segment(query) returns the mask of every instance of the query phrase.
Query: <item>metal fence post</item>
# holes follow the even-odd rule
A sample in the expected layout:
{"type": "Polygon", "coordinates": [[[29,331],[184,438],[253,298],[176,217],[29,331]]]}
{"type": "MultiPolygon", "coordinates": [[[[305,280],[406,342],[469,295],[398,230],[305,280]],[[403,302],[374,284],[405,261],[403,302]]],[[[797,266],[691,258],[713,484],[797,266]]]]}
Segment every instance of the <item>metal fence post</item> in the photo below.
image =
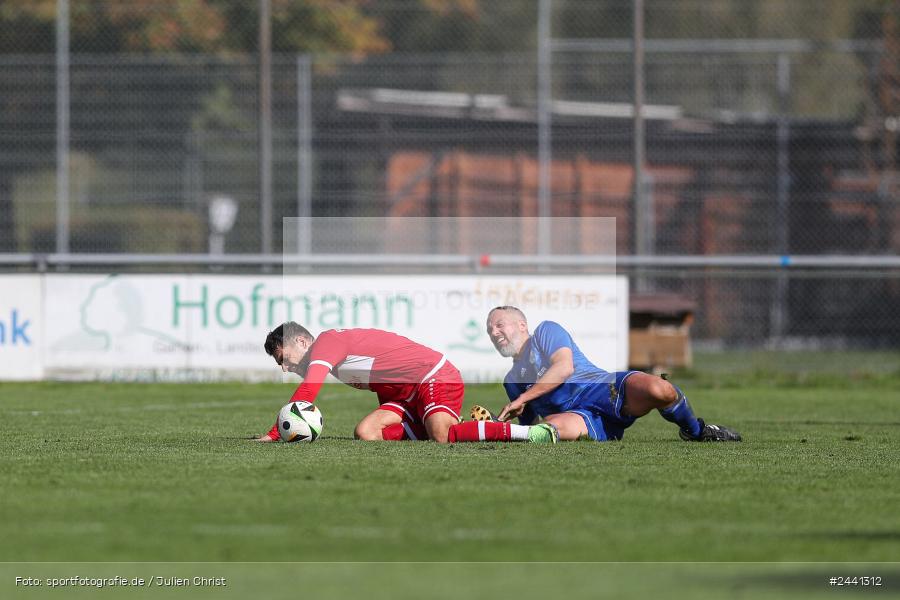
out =
{"type": "Polygon", "coordinates": [[[301,254],[310,254],[312,247],[311,233],[312,201],[312,104],[311,100],[312,88],[311,74],[312,64],[311,56],[307,54],[297,55],[297,127],[298,161],[297,168],[298,172],[297,211],[298,220],[296,233],[297,237],[296,253],[301,254]]]}
{"type": "Polygon", "coordinates": [[[552,248],[552,234],[550,218],[552,214],[551,203],[552,122],[552,85],[551,18],[552,0],[539,0],[538,27],[538,160],[539,164],[538,181],[538,254],[549,254],[552,248]]]}
{"type": "MultiPolygon", "coordinates": [[[[633,119],[634,140],[633,157],[633,184],[634,208],[633,212],[634,254],[643,255],[647,253],[647,240],[648,234],[645,230],[648,220],[648,208],[645,204],[644,171],[645,159],[645,125],[643,116],[644,92],[644,7],[643,0],[633,0],[633,119]]],[[[647,280],[638,271],[636,279],[636,291],[646,291],[647,280]]]]}
{"type": "MultiPolygon", "coordinates": [[[[782,52],[777,56],[777,79],[778,113],[776,129],[776,161],[777,165],[776,182],[776,252],[784,256],[790,255],[789,232],[790,234],[789,211],[790,187],[791,183],[789,147],[790,129],[789,116],[790,104],[791,74],[790,55],[782,52]]],[[[776,344],[785,336],[787,325],[787,311],[788,275],[782,271],[777,276],[770,316],[770,341],[776,344]]]]}
{"type": "Polygon", "coordinates": [[[272,132],[271,63],[271,21],[270,0],[259,0],[259,7],[259,132],[259,185],[261,241],[261,253],[270,254],[272,250],[272,132]]]}
{"type": "Polygon", "coordinates": [[[56,231],[56,253],[68,253],[70,245],[69,175],[70,115],[70,107],[69,70],[70,66],[69,5],[68,0],[57,0],[56,31],[56,231]]]}

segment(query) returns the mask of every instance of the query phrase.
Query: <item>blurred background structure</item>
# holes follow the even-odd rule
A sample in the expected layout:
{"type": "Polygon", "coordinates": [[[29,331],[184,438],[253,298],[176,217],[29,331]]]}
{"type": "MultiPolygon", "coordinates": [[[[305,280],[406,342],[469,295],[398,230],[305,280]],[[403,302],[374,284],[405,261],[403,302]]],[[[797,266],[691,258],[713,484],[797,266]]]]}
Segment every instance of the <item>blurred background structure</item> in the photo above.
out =
{"type": "MultiPolygon", "coordinates": [[[[74,268],[66,256],[83,254],[248,255],[281,254],[283,217],[498,217],[616,217],[620,269],[640,292],[675,294],[697,304],[693,335],[709,347],[900,348],[900,155],[900,2],[893,0],[203,0],[6,0],[0,11],[0,270],[74,268]]],[[[353,241],[309,234],[313,252],[354,252],[353,241]]],[[[553,240],[540,236],[507,253],[553,251],[553,240]]],[[[461,244],[420,251],[477,255],[485,249],[461,244]]]]}

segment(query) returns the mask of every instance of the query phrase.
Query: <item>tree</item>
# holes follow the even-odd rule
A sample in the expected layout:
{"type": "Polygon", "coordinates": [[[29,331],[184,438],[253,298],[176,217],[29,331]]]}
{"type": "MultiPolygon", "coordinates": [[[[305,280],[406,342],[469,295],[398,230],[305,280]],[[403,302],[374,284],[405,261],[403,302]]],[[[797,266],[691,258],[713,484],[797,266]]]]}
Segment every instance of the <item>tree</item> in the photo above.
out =
{"type": "MultiPolygon", "coordinates": [[[[254,54],[257,46],[258,3],[248,0],[70,0],[70,49],[75,61],[80,54],[156,53],[254,54]]],[[[54,140],[45,129],[56,121],[52,82],[52,63],[37,61],[41,84],[20,82],[26,77],[33,79],[15,58],[0,75],[0,130],[6,157],[39,156],[39,160],[6,159],[0,166],[0,251],[15,251],[15,217],[12,197],[15,180],[29,170],[46,168],[53,162],[54,140]]],[[[387,51],[391,46],[382,33],[379,19],[365,13],[366,0],[272,0],[274,50],[349,53],[360,55],[387,51]]],[[[0,3],[0,55],[51,55],[55,50],[56,0],[17,0],[0,3]]],[[[144,128],[157,121],[171,122],[182,115],[165,114],[166,107],[159,107],[156,114],[141,114],[144,128]]],[[[190,131],[192,125],[210,120],[187,114],[183,119],[185,131],[190,131]]],[[[96,138],[90,148],[81,142],[80,150],[93,153],[102,151],[96,138]]],[[[100,95],[112,101],[108,90],[96,89],[81,92],[100,95]]],[[[215,95],[217,105],[221,104],[222,89],[198,92],[215,95]]],[[[211,104],[200,97],[195,104],[205,107],[211,104]]]]}
{"type": "MultiPolygon", "coordinates": [[[[126,2],[102,0],[70,0],[71,44],[73,52],[254,52],[257,45],[258,3],[250,0],[130,0],[126,2]]],[[[272,0],[273,50],[278,51],[310,51],[366,53],[387,51],[391,46],[381,32],[379,19],[365,13],[367,0],[272,0]]],[[[54,51],[54,32],[57,0],[31,0],[27,2],[3,3],[0,7],[0,53],[45,53],[54,51]]]]}

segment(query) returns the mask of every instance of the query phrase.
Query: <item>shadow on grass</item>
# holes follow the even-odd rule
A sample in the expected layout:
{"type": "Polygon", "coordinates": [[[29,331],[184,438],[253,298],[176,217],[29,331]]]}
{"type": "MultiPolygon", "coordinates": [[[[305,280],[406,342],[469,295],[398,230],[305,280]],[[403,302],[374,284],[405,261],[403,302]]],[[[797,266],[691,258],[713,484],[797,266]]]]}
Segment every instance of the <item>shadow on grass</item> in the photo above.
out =
{"type": "Polygon", "coordinates": [[[900,531],[866,531],[851,530],[847,531],[828,531],[797,533],[791,534],[794,537],[811,539],[834,540],[852,540],[871,541],[875,542],[880,541],[900,541],[900,531]]]}
{"type": "Polygon", "coordinates": [[[762,597],[760,587],[789,592],[798,598],[827,593],[836,588],[847,587],[859,593],[879,591],[892,592],[896,590],[896,583],[900,577],[900,571],[894,564],[888,567],[880,564],[828,563],[820,566],[795,567],[791,565],[773,565],[772,571],[751,575],[738,574],[727,578],[727,585],[735,591],[744,591],[755,592],[752,597],[762,597]],[[845,581],[856,579],[855,583],[845,581]],[[777,572],[785,569],[788,572],[777,572]]]}

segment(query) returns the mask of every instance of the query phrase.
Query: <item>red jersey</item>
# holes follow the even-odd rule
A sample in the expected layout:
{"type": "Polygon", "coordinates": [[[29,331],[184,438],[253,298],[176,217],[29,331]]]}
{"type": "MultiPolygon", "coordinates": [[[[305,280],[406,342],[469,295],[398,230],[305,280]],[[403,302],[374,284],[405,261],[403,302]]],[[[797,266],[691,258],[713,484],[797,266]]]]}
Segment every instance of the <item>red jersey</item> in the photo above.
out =
{"type": "Polygon", "coordinates": [[[305,384],[311,374],[311,368],[315,365],[325,366],[333,375],[344,383],[360,389],[366,389],[379,393],[388,385],[393,389],[399,386],[417,386],[427,377],[444,358],[441,353],[397,334],[377,329],[337,329],[323,332],[312,345],[304,358],[306,369],[305,384]]]}

